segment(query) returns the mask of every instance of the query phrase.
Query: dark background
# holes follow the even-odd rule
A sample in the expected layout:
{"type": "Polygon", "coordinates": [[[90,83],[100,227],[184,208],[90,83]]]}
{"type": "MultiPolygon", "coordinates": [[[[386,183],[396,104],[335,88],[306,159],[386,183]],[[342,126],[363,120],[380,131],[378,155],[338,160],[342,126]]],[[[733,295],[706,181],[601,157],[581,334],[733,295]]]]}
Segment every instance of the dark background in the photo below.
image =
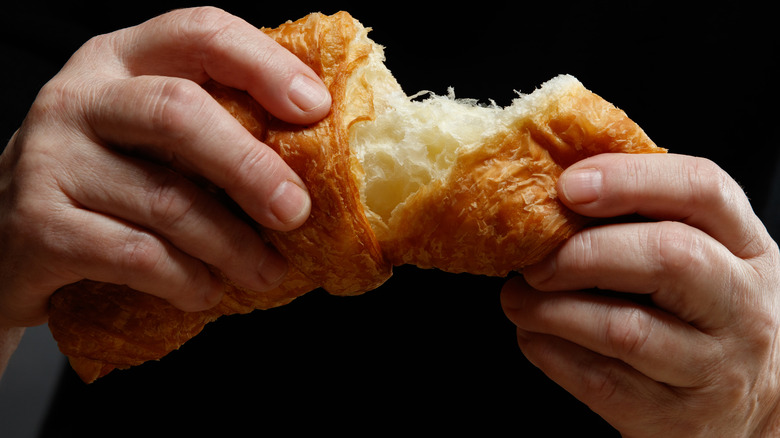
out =
{"type": "MultiPolygon", "coordinates": [[[[385,286],[359,297],[337,298],[315,291],[282,308],[223,318],[176,352],[159,361],[108,376],[91,385],[82,385],[67,368],[45,432],[50,436],[127,436],[154,431],[185,433],[221,429],[223,435],[279,430],[361,431],[370,436],[382,431],[496,431],[527,435],[541,427],[547,436],[567,436],[588,431],[604,436],[618,436],[600,418],[555,385],[525,360],[515,343],[514,329],[501,312],[498,296],[503,280],[402,267],[385,286]]],[[[760,215],[769,215],[774,204],[767,203],[777,155],[776,81],[777,36],[767,2],[722,2],[697,8],[681,2],[669,4],[634,2],[466,2],[437,9],[400,2],[241,2],[212,2],[258,26],[271,27],[314,11],[329,13],[344,9],[373,30],[369,36],[386,47],[387,65],[409,94],[424,89],[443,94],[452,85],[457,96],[508,104],[517,91],[528,92],[558,73],[572,73],[591,89],[627,112],[659,145],[673,152],[709,157],[740,181],[760,215]]],[[[94,35],[133,25],[171,9],[196,3],[159,1],[152,5],[78,2],[60,3],[27,2],[4,10],[1,22],[3,102],[2,127],[3,145],[20,123],[36,93],[82,43],[94,35]]]]}

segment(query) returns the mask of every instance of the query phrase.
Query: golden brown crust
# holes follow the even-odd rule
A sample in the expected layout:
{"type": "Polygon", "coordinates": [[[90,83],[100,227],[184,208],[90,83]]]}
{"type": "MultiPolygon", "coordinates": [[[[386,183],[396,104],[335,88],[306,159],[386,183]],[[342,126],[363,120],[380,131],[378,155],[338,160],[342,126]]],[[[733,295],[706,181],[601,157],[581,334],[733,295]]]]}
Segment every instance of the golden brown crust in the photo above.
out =
{"type": "Polygon", "coordinates": [[[290,233],[278,233],[265,230],[265,235],[288,260],[292,268],[284,284],[273,291],[261,293],[238,288],[225,278],[225,296],[218,306],[208,311],[189,313],[178,310],[163,300],[124,287],[85,280],[62,288],[51,298],[49,326],[62,352],[69,357],[71,365],[85,382],[91,382],[114,369],[122,369],[162,357],[200,332],[205,325],[221,315],[241,313],[283,305],[300,295],[321,286],[333,294],[357,294],[377,287],[391,275],[391,264],[385,259],[362,211],[357,188],[349,170],[351,166],[347,142],[348,128],[356,119],[345,115],[346,111],[367,105],[370,94],[363,94],[364,103],[349,106],[345,96],[350,75],[365,59],[371,48],[367,43],[356,39],[358,28],[349,14],[339,13],[329,17],[316,13],[276,29],[262,29],[311,66],[329,87],[334,103],[331,113],[323,121],[308,127],[291,126],[271,117],[245,93],[210,82],[203,86],[254,135],[274,148],[305,181],[312,197],[312,215],[302,227],[290,233]]]}
{"type": "Polygon", "coordinates": [[[72,367],[85,382],[91,382],[115,369],[123,369],[161,358],[182,345],[201,331],[205,325],[223,315],[248,313],[256,309],[266,309],[283,305],[316,287],[296,269],[292,269],[283,285],[271,291],[262,293],[238,287],[224,277],[225,293],[220,304],[210,310],[201,312],[183,312],[162,299],[135,291],[125,286],[85,280],[62,288],[53,295],[50,304],[49,327],[62,353],[68,357],[72,367]]]}
{"type": "Polygon", "coordinates": [[[518,117],[511,127],[489,139],[479,148],[459,156],[448,179],[420,190],[393,216],[388,239],[382,239],[381,246],[394,265],[412,264],[422,267],[433,267],[447,271],[500,276],[537,262],[584,225],[586,219],[571,212],[557,199],[556,181],[564,169],[575,162],[596,154],[608,152],[651,153],[663,152],[625,113],[576,82],[563,93],[544,101],[527,117],[518,117]]]}
{"type": "Polygon", "coordinates": [[[314,69],[328,87],[333,99],[332,111],[324,120],[307,127],[291,126],[271,117],[245,93],[212,82],[203,86],[255,136],[275,149],[306,183],[312,198],[312,215],[302,227],[289,233],[260,230],[290,263],[291,271],[283,285],[265,294],[238,288],[223,276],[226,291],[222,302],[212,310],[189,313],[180,311],[163,300],[120,286],[85,280],[61,289],[52,296],[49,325],[59,347],[84,381],[90,382],[117,368],[125,368],[160,358],[189,340],[219,316],[284,305],[296,297],[320,286],[333,294],[350,295],[374,289],[390,277],[392,266],[407,263],[457,272],[502,275],[540,259],[583,225],[584,219],[567,210],[555,196],[555,181],[565,167],[586,156],[609,151],[638,152],[661,152],[624,113],[578,85],[543,103],[527,116],[518,117],[507,129],[493,136],[481,147],[459,155],[447,179],[432,182],[413,195],[382,230],[373,230],[366,216],[360,193],[362,167],[350,153],[349,127],[375,117],[371,84],[355,73],[368,62],[373,43],[362,37],[365,30],[345,12],[329,16],[317,14],[264,31],[314,69]]]}
{"type": "Polygon", "coordinates": [[[287,233],[268,231],[267,234],[274,246],[295,265],[303,269],[307,276],[333,295],[352,295],[374,289],[390,278],[392,265],[385,259],[363,211],[356,181],[351,176],[352,161],[349,150],[349,127],[357,119],[369,115],[353,113],[353,107],[364,107],[371,95],[361,94],[362,102],[356,102],[356,96],[347,97],[348,82],[354,71],[367,61],[371,48],[369,42],[355,38],[360,30],[349,14],[342,12],[329,17],[319,14],[312,14],[297,21],[266,32],[278,42],[309,65],[320,77],[329,89],[333,103],[330,114],[323,120],[305,129],[291,126],[277,120],[273,121],[265,141],[274,148],[307,184],[312,200],[312,215],[302,227],[287,233]]]}

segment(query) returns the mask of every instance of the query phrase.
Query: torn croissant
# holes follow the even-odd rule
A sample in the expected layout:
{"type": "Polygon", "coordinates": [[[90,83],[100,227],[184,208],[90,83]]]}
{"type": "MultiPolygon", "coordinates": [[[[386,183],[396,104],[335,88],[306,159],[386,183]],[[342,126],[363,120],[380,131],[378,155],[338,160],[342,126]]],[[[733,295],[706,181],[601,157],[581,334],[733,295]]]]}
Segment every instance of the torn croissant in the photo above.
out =
{"type": "Polygon", "coordinates": [[[481,105],[449,96],[407,96],[385,66],[383,48],[367,38],[368,30],[345,12],[329,16],[314,14],[265,32],[313,68],[329,88],[334,104],[326,119],[307,127],[292,126],[270,116],[246,93],[211,82],[203,86],[254,135],[275,149],[306,183],[312,198],[312,215],[302,227],[290,232],[261,231],[289,262],[292,270],[284,284],[273,291],[260,293],[235,287],[224,275],[225,295],[219,306],[204,312],[182,312],[163,300],[125,287],[86,280],[60,289],[51,299],[49,326],[60,348],[84,382],[91,382],[109,372],[161,358],[197,334],[207,324],[222,315],[241,313],[283,305],[311,290],[321,287],[336,295],[355,295],[374,289],[388,279],[394,266],[405,264],[500,277],[540,260],[585,224],[585,219],[565,208],[556,197],[556,179],[567,166],[589,156],[603,152],[663,153],[625,113],[586,89],[573,76],[557,76],[529,95],[519,95],[508,108],[481,105]]]}

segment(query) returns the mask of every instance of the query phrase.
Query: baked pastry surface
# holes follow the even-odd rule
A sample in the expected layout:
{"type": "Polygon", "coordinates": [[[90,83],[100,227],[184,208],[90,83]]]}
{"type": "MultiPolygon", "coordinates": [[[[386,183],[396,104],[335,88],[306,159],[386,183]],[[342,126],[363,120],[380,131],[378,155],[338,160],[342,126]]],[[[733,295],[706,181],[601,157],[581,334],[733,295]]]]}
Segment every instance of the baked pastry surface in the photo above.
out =
{"type": "Polygon", "coordinates": [[[330,16],[315,13],[265,32],[313,68],[329,88],[334,103],[328,117],[309,127],[292,126],[272,117],[245,93],[210,82],[203,86],[255,136],[276,150],[306,183],[312,198],[312,214],[304,225],[290,233],[258,229],[292,266],[284,285],[264,293],[239,288],[217,270],[225,282],[225,297],[215,308],[202,312],[183,312],[163,300],[125,287],[86,280],[62,288],[51,297],[49,326],[59,346],[81,378],[88,383],[110,372],[161,358],[197,334],[208,323],[221,316],[280,306],[311,290],[322,288],[335,295],[355,295],[374,289],[390,278],[393,266],[407,264],[456,272],[502,276],[540,260],[586,224],[586,219],[571,212],[556,197],[556,179],[567,166],[591,155],[608,152],[635,153],[663,153],[624,112],[590,91],[572,76],[556,76],[529,95],[520,95],[509,107],[486,106],[448,96],[407,96],[384,65],[383,48],[367,37],[368,30],[344,11],[330,16]]]}

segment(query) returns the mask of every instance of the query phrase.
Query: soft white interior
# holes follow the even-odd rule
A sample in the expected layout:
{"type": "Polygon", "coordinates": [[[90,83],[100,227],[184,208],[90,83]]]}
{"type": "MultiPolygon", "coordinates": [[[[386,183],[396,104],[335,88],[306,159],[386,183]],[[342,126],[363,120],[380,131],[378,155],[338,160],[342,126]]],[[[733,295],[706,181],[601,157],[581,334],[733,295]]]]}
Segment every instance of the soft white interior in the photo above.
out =
{"type": "Polygon", "coordinates": [[[394,210],[419,189],[433,181],[446,178],[459,153],[477,146],[507,123],[532,107],[543,95],[520,96],[508,107],[479,105],[476,101],[468,99],[456,99],[452,90],[447,97],[425,92],[407,96],[385,66],[382,47],[377,45],[370,61],[361,73],[373,87],[375,120],[357,122],[351,127],[350,142],[351,153],[360,161],[364,171],[364,179],[361,193],[368,217],[376,225],[386,225],[394,210]]]}
{"type": "Polygon", "coordinates": [[[411,96],[405,94],[382,62],[381,53],[376,53],[364,72],[367,80],[373,85],[376,120],[355,123],[351,130],[350,147],[352,152],[362,165],[365,176],[362,192],[364,205],[384,223],[388,221],[394,209],[420,188],[438,179],[445,179],[460,150],[474,147],[498,127],[502,110],[495,106],[481,106],[470,100],[455,99],[451,89],[449,96],[439,96],[424,92],[411,96]]]}

